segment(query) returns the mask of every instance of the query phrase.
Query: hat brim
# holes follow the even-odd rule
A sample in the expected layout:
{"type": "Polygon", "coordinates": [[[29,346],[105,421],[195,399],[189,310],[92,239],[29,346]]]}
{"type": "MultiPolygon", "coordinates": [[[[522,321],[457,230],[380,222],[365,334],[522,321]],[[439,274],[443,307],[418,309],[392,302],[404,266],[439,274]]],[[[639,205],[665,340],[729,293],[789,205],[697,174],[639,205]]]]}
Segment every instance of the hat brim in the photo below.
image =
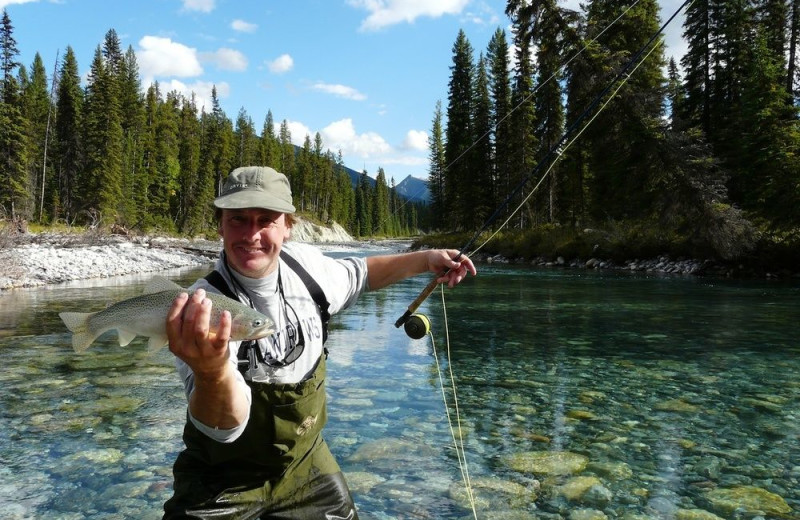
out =
{"type": "Polygon", "coordinates": [[[258,208],[293,214],[297,210],[294,206],[281,199],[263,191],[243,190],[219,197],[214,200],[214,206],[221,209],[239,209],[258,208]]]}

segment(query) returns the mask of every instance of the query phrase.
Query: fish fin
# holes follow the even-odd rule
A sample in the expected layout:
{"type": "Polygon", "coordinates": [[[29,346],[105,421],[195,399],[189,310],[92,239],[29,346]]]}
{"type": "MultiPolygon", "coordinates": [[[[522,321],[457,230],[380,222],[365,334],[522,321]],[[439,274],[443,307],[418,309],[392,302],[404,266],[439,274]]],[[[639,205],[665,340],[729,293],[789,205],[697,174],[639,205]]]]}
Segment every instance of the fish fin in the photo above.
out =
{"type": "Polygon", "coordinates": [[[66,312],[60,312],[59,316],[67,327],[72,332],[79,332],[85,330],[87,327],[87,322],[92,313],[66,312]]]}
{"type": "Polygon", "coordinates": [[[144,290],[143,294],[151,294],[161,292],[167,290],[177,290],[175,289],[185,290],[181,286],[170,280],[166,278],[159,276],[154,276],[148,283],[144,290]]]}
{"type": "Polygon", "coordinates": [[[165,346],[168,345],[168,338],[165,336],[150,336],[148,343],[148,349],[151,353],[156,351],[165,346]]]}
{"type": "Polygon", "coordinates": [[[77,352],[84,352],[94,342],[97,336],[88,331],[88,319],[95,313],[62,312],[59,315],[63,322],[72,333],[72,343],[73,349],[77,352]]]}
{"type": "Polygon", "coordinates": [[[119,344],[121,346],[127,346],[137,335],[136,333],[126,329],[119,328],[117,329],[119,344]]]}

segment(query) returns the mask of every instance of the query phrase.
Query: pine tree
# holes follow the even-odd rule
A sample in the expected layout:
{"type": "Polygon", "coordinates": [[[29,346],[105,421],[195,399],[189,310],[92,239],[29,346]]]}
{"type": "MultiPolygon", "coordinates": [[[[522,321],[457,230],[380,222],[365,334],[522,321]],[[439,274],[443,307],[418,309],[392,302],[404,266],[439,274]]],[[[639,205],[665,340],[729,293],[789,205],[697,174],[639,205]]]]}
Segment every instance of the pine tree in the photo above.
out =
{"type": "Polygon", "coordinates": [[[197,116],[197,107],[195,95],[193,93],[189,100],[184,99],[180,110],[178,156],[180,166],[179,197],[179,210],[177,217],[180,231],[192,235],[196,235],[206,230],[210,219],[208,204],[211,193],[206,193],[204,182],[204,177],[201,173],[201,155],[202,133],[201,123],[197,116]]]}
{"type": "Polygon", "coordinates": [[[238,114],[234,131],[236,147],[236,159],[235,166],[249,166],[258,164],[258,138],[256,134],[254,124],[244,107],[242,107],[238,114]]]}
{"type": "Polygon", "coordinates": [[[306,211],[310,198],[309,187],[309,180],[312,174],[313,164],[313,158],[311,150],[311,145],[310,136],[306,134],[303,147],[298,150],[297,158],[293,175],[290,177],[292,185],[292,192],[296,205],[300,211],[306,211]]]}
{"type": "Polygon", "coordinates": [[[6,10],[4,8],[0,31],[0,67],[2,71],[2,89],[0,93],[0,212],[14,220],[30,218],[29,212],[32,201],[27,184],[28,141],[27,124],[21,110],[21,96],[20,87],[13,73],[20,66],[17,61],[18,51],[13,34],[13,26],[6,10]]]}
{"type": "Polygon", "coordinates": [[[462,214],[469,218],[465,222],[467,229],[478,230],[487,219],[494,209],[496,197],[492,150],[492,109],[489,90],[489,84],[486,61],[482,53],[478,61],[473,94],[472,137],[471,141],[472,147],[469,153],[469,161],[472,172],[470,189],[464,190],[464,197],[462,209],[462,214]]]}
{"type": "MultiPolygon", "coordinates": [[[[641,219],[652,214],[654,177],[662,173],[653,167],[663,135],[665,92],[663,47],[660,36],[652,45],[658,45],[651,54],[643,53],[638,67],[586,132],[583,142],[590,147],[590,166],[593,176],[590,183],[592,212],[596,220],[613,219],[641,219]]],[[[596,82],[592,87],[593,97],[601,92],[607,85],[649,41],[658,30],[658,4],[653,0],[645,0],[634,5],[624,17],[609,27],[629,5],[623,1],[595,1],[589,5],[587,22],[596,30],[607,26],[605,32],[597,35],[597,41],[607,51],[598,63],[596,82]]]]}
{"type": "Polygon", "coordinates": [[[279,148],[278,142],[275,133],[273,117],[271,110],[269,110],[266,115],[262,130],[259,148],[259,164],[275,168],[278,164],[279,148]]]}
{"type": "Polygon", "coordinates": [[[142,178],[145,174],[143,163],[143,137],[145,122],[144,101],[141,92],[141,83],[139,77],[139,70],[135,52],[132,47],[129,47],[120,62],[120,67],[118,78],[120,93],[120,112],[123,137],[122,166],[122,181],[121,181],[123,201],[122,209],[124,222],[129,226],[136,226],[141,221],[146,203],[142,198],[146,195],[146,191],[140,189],[143,183],[142,178]]]}
{"type": "Polygon", "coordinates": [[[448,92],[447,125],[445,136],[445,172],[444,193],[446,218],[449,222],[464,223],[468,220],[464,214],[465,202],[470,197],[465,193],[472,189],[479,189],[472,181],[472,171],[466,154],[472,142],[473,132],[472,128],[474,76],[473,51],[464,31],[460,30],[453,48],[453,55],[448,92]]]}
{"type": "Polygon", "coordinates": [[[674,58],[670,58],[668,66],[667,98],[670,109],[669,113],[670,115],[671,128],[676,131],[683,131],[687,126],[682,116],[682,112],[686,99],[684,90],[677,64],[674,58]]]}
{"type": "MultiPolygon", "coordinates": [[[[536,159],[537,164],[544,160],[562,139],[565,128],[565,112],[562,101],[564,94],[562,87],[563,77],[561,66],[563,56],[574,53],[571,45],[574,32],[572,25],[576,18],[575,13],[567,9],[559,8],[554,0],[547,0],[535,4],[534,18],[535,22],[531,31],[531,42],[537,47],[538,81],[535,87],[536,97],[534,112],[535,116],[535,133],[540,144],[536,159]]],[[[550,168],[545,182],[546,190],[537,197],[540,217],[550,223],[555,222],[560,211],[561,185],[561,165],[557,163],[550,168]]]]}
{"type": "Polygon", "coordinates": [[[367,237],[372,236],[373,232],[372,209],[373,204],[372,197],[373,190],[366,170],[363,170],[355,194],[355,211],[356,219],[355,230],[358,237],[367,237]]]}
{"type": "Polygon", "coordinates": [[[389,191],[384,170],[379,167],[376,177],[372,209],[372,235],[384,235],[388,234],[390,222],[389,199],[389,191]]]}
{"type": "Polygon", "coordinates": [[[212,110],[210,116],[205,150],[210,156],[211,168],[215,176],[215,194],[219,193],[223,183],[234,166],[235,162],[235,153],[233,124],[221,108],[218,97],[216,87],[212,87],[212,110]]]}
{"type": "Polygon", "coordinates": [[[116,78],[107,66],[100,48],[97,47],[90,71],[85,102],[84,127],[86,159],[85,170],[79,180],[79,191],[82,195],[82,209],[87,212],[85,221],[92,224],[111,224],[117,220],[120,208],[123,203],[121,184],[122,146],[122,132],[119,101],[119,90],[116,78]]]}
{"type": "Polygon", "coordinates": [[[56,103],[54,160],[58,188],[53,203],[53,219],[63,218],[70,224],[78,212],[79,195],[78,194],[80,173],[83,168],[83,142],[82,138],[83,118],[83,91],[80,85],[78,66],[73,49],[67,47],[60,69],[56,103]]]}
{"type": "Polygon", "coordinates": [[[180,176],[179,145],[178,132],[180,117],[180,100],[176,92],[169,92],[164,101],[158,104],[155,122],[155,163],[154,176],[150,180],[148,191],[148,201],[149,213],[146,220],[148,227],[153,227],[161,230],[174,231],[178,200],[177,193],[180,176]]]}
{"type": "MultiPolygon", "coordinates": [[[[533,80],[534,74],[530,43],[532,40],[533,14],[526,1],[518,2],[508,2],[506,13],[513,23],[516,66],[512,77],[512,110],[510,120],[511,151],[510,164],[510,184],[512,188],[519,186],[521,182],[534,168],[538,143],[535,133],[535,105],[533,80]]],[[[518,214],[515,224],[517,228],[524,228],[531,224],[533,211],[529,202],[518,214]]],[[[512,207],[506,207],[507,211],[514,210],[522,201],[526,193],[520,192],[510,202],[512,207]]]]}
{"type": "Polygon", "coordinates": [[[489,78],[489,88],[491,103],[491,121],[492,133],[490,141],[493,147],[492,153],[495,182],[494,199],[490,206],[497,207],[512,190],[512,173],[513,141],[510,115],[511,111],[511,86],[509,72],[509,48],[504,30],[498,28],[493,35],[488,45],[487,54],[489,78]]]}
{"type": "Polygon", "coordinates": [[[800,191],[798,185],[800,166],[800,121],[798,108],[786,102],[789,95],[785,90],[784,65],[783,57],[776,57],[769,36],[762,35],[755,41],[754,58],[750,63],[743,86],[742,119],[747,122],[743,138],[744,148],[742,156],[746,165],[739,173],[739,185],[741,189],[741,199],[745,207],[782,229],[792,229],[800,225],[800,191]]]}
{"type": "Polygon", "coordinates": [[[717,0],[697,0],[686,6],[686,15],[684,26],[683,37],[687,42],[688,48],[680,62],[686,72],[685,77],[686,100],[680,107],[680,113],[681,119],[686,121],[688,126],[698,126],[707,138],[713,138],[713,130],[711,126],[711,107],[713,53],[712,42],[716,39],[713,32],[714,22],[712,14],[717,0]]]}
{"type": "Polygon", "coordinates": [[[288,126],[288,121],[284,119],[281,124],[279,135],[279,142],[280,154],[279,152],[280,161],[278,171],[280,171],[286,175],[291,179],[295,168],[295,148],[292,142],[291,133],[288,126]]]}
{"type": "MultiPolygon", "coordinates": [[[[45,164],[46,157],[46,141],[49,137],[49,126],[52,109],[46,71],[40,55],[36,53],[31,69],[31,76],[29,80],[20,78],[23,90],[23,116],[26,120],[28,133],[27,140],[30,146],[29,152],[28,177],[26,188],[31,196],[32,207],[27,211],[29,217],[38,217],[40,212],[35,209],[44,198],[44,191],[51,174],[49,164],[45,164]]],[[[52,189],[54,183],[50,182],[48,186],[52,189]]]]}
{"type": "Polygon", "coordinates": [[[429,161],[428,184],[431,195],[431,209],[433,216],[432,225],[434,229],[441,229],[447,220],[446,215],[445,184],[446,180],[445,171],[445,149],[443,137],[442,110],[441,101],[437,99],[432,126],[431,133],[428,139],[429,151],[429,161]]]}

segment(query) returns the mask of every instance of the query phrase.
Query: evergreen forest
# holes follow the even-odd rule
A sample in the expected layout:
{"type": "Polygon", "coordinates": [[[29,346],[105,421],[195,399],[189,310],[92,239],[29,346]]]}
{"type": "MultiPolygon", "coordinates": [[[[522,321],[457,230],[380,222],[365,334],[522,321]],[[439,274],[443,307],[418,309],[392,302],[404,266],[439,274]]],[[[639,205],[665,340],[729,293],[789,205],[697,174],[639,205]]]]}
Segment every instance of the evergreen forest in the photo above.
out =
{"type": "Polygon", "coordinates": [[[146,232],[157,230],[192,235],[213,229],[211,202],[227,172],[240,165],[268,165],[288,174],[299,211],[323,222],[337,221],[355,236],[399,236],[434,231],[452,244],[481,232],[495,237],[494,250],[510,255],[550,254],[587,256],[604,246],[608,255],[657,255],[663,253],[730,260],[756,255],[784,264],[800,262],[800,0],[688,0],[680,6],[685,16],[682,33],[688,49],[679,62],[667,58],[660,29],[676,13],[660,12],[657,0],[586,0],[577,12],[554,1],[507,0],[508,33],[498,27],[485,50],[475,51],[463,31],[455,35],[449,81],[434,109],[429,135],[429,207],[401,200],[381,168],[372,184],[365,171],[354,187],[340,155],[326,149],[320,135],[306,137],[303,147],[293,145],[286,121],[276,126],[269,111],[259,133],[244,107],[233,121],[220,109],[215,91],[209,112],[177,92],[162,92],[157,83],[142,89],[133,48],[123,51],[113,28],[96,49],[85,86],[81,85],[76,57],[69,46],[50,77],[38,53],[29,69],[19,62],[11,21],[4,11],[0,33],[3,84],[0,96],[0,219],[18,219],[45,224],[114,225],[146,232]]]}
{"type": "Polygon", "coordinates": [[[477,230],[504,230],[489,249],[523,257],[541,254],[588,257],[600,246],[606,255],[632,258],[665,253],[728,260],[759,256],[770,262],[796,266],[800,260],[800,120],[798,116],[800,0],[697,0],[684,2],[685,21],[681,31],[689,49],[679,63],[665,58],[661,27],[677,13],[660,13],[656,0],[587,0],[580,12],[564,8],[555,0],[508,0],[506,11],[511,23],[511,35],[498,28],[485,50],[477,53],[462,30],[454,42],[446,105],[437,102],[431,125],[429,185],[431,191],[433,228],[445,229],[452,222],[462,223],[465,238],[477,230]]]}
{"type": "Polygon", "coordinates": [[[295,205],[303,216],[325,223],[336,221],[354,236],[407,236],[423,228],[427,206],[400,198],[381,167],[373,180],[364,170],[355,183],[338,155],[325,148],[318,132],[313,140],[307,134],[302,148],[293,144],[286,120],[276,126],[269,110],[260,135],[243,107],[233,122],[220,108],[215,88],[209,112],[178,92],[163,92],[156,82],[143,91],[133,48],[122,51],[116,30],[109,30],[93,56],[86,86],[81,85],[77,57],[68,46],[49,81],[45,66],[38,52],[29,70],[15,59],[19,55],[10,18],[4,10],[0,30],[0,49],[3,79],[0,103],[0,221],[120,229],[127,231],[179,233],[185,235],[216,234],[212,202],[228,173],[238,166],[265,165],[285,173],[291,182],[295,205]]]}

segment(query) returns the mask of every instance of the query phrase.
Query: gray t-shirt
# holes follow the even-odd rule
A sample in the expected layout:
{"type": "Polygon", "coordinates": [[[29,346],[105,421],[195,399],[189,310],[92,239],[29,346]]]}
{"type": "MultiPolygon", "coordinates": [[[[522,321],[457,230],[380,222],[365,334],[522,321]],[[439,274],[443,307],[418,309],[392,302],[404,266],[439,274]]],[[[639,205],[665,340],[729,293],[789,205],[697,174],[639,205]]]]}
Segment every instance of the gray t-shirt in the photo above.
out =
{"type": "MultiPolygon", "coordinates": [[[[276,325],[276,333],[258,341],[261,362],[256,372],[247,375],[254,381],[279,384],[291,384],[301,382],[310,375],[323,351],[321,318],[319,309],[301,278],[281,260],[278,269],[263,279],[248,278],[224,266],[219,259],[215,268],[238,295],[243,303],[249,304],[270,318],[276,325]],[[304,346],[298,346],[301,330],[304,346]],[[232,283],[231,275],[235,277],[237,283],[232,283]]],[[[333,315],[353,304],[367,288],[367,269],[365,259],[352,257],[337,260],[324,256],[317,247],[295,242],[285,242],[282,248],[299,262],[321,287],[329,303],[329,313],[333,315]]],[[[238,427],[230,430],[210,428],[190,415],[190,419],[199,430],[219,442],[233,442],[244,431],[247,421],[238,427]]],[[[185,387],[187,399],[194,389],[194,376],[188,365],[176,357],[176,365],[185,387]]],[[[237,366],[240,342],[232,340],[229,345],[230,362],[237,366]]],[[[211,292],[219,292],[201,277],[190,289],[203,288],[211,292]]],[[[236,374],[243,391],[251,401],[250,389],[238,368],[236,374]]]]}

